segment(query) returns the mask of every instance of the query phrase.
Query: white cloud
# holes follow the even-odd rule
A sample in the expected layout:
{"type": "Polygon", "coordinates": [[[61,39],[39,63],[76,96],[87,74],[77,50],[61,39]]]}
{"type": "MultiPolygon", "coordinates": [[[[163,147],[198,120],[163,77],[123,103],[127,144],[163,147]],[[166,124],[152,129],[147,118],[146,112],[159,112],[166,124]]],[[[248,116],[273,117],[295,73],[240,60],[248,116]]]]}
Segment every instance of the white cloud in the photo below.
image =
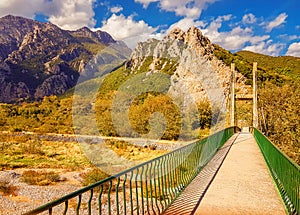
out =
{"type": "Polygon", "coordinates": [[[252,24],[256,22],[256,17],[251,13],[247,14],[245,14],[242,19],[243,24],[252,24]]]}
{"type": "Polygon", "coordinates": [[[20,0],[0,0],[0,16],[3,16],[9,14],[21,16],[29,18],[34,18],[37,13],[41,13],[49,17],[49,21],[55,24],[64,29],[72,30],[77,29],[84,26],[93,27],[95,24],[93,6],[94,0],[63,0],[65,1],[57,0],[51,0],[53,1],[45,0],[32,0],[28,1],[20,0]]]}
{"type": "Polygon", "coordinates": [[[286,41],[290,41],[300,39],[300,35],[294,35],[282,34],[277,37],[286,41]]]}
{"type": "Polygon", "coordinates": [[[136,0],[134,1],[143,4],[143,8],[147,8],[150,3],[155,2],[159,2],[159,6],[162,10],[170,12],[175,12],[176,16],[181,16],[189,18],[193,18],[196,19],[200,17],[202,10],[206,8],[208,4],[210,4],[215,2],[218,0],[136,0]]]}
{"type": "Polygon", "coordinates": [[[143,6],[143,8],[147,8],[150,3],[157,2],[161,0],[135,0],[135,2],[141,3],[143,6]]]}
{"type": "Polygon", "coordinates": [[[273,21],[269,21],[271,22],[265,24],[265,28],[267,32],[271,32],[274,28],[276,28],[280,26],[286,22],[286,18],[289,16],[285,13],[282,13],[276,17],[273,21]]]}
{"type": "Polygon", "coordinates": [[[187,31],[190,27],[194,26],[197,27],[204,27],[207,25],[204,22],[200,21],[195,21],[194,19],[190,18],[184,18],[175,23],[170,26],[166,33],[170,32],[170,31],[176,27],[182,29],[180,30],[187,31]]]}
{"type": "Polygon", "coordinates": [[[292,43],[289,47],[287,52],[286,55],[291,56],[300,57],[300,42],[294,42],[296,43],[292,43]]]}
{"type": "Polygon", "coordinates": [[[209,26],[208,25],[208,30],[212,32],[214,31],[218,31],[218,29],[222,26],[222,22],[227,21],[229,21],[232,17],[232,15],[230,14],[226,15],[217,17],[217,19],[211,22],[209,26]]]}
{"type": "Polygon", "coordinates": [[[45,10],[45,14],[49,16],[49,21],[55,24],[64,29],[70,30],[74,30],[84,26],[90,27],[94,27],[95,23],[94,17],[93,4],[96,0],[63,0],[65,1],[58,0],[54,0],[52,1],[53,7],[53,11],[48,12],[46,11],[45,10]]]}
{"type": "Polygon", "coordinates": [[[43,8],[47,3],[43,0],[33,0],[29,1],[19,0],[1,0],[0,3],[0,17],[7,15],[16,15],[25,17],[30,18],[34,18],[36,13],[41,12],[41,8],[43,8]]]}
{"type": "Polygon", "coordinates": [[[200,16],[201,12],[201,8],[194,5],[192,6],[188,6],[189,2],[190,3],[194,1],[186,0],[161,0],[160,4],[160,8],[166,11],[174,12],[177,14],[175,15],[182,16],[192,18],[197,18],[200,16]]]}
{"type": "Polygon", "coordinates": [[[123,9],[123,7],[119,6],[114,7],[110,8],[111,13],[118,13],[122,11],[123,9]]]}
{"type": "Polygon", "coordinates": [[[272,43],[273,41],[271,40],[267,40],[269,41],[262,41],[254,45],[248,46],[247,46],[242,50],[246,50],[250,51],[267,55],[276,56],[278,56],[280,53],[285,47],[285,45],[281,43],[272,43]]]}
{"type": "Polygon", "coordinates": [[[255,36],[253,32],[252,28],[247,27],[243,28],[239,26],[234,28],[230,31],[225,31],[221,32],[220,29],[222,27],[223,23],[232,19],[232,15],[231,14],[223,16],[220,16],[209,24],[206,28],[202,29],[201,29],[204,35],[208,37],[213,43],[216,43],[227,49],[232,51],[236,51],[242,49],[245,45],[249,43],[252,45],[254,45],[258,43],[270,38],[270,35],[255,36]]]}
{"type": "Polygon", "coordinates": [[[126,17],[122,14],[118,15],[114,14],[112,14],[112,16],[102,23],[103,25],[100,29],[100,30],[105,31],[112,35],[114,39],[118,40],[122,40],[131,48],[135,48],[135,47],[138,42],[147,40],[148,38],[155,37],[156,32],[157,28],[154,28],[150,26],[142,20],[141,21],[137,21],[133,20],[133,16],[126,17]]]}

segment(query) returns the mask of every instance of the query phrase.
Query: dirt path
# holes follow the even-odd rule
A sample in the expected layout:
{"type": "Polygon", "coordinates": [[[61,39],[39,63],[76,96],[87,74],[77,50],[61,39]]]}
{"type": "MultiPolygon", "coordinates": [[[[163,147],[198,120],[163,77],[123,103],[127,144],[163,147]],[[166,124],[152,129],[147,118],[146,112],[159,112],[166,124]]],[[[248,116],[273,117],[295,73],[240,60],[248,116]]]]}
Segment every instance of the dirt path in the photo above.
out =
{"type": "Polygon", "coordinates": [[[258,147],[251,133],[240,133],[240,134],[231,148],[223,164],[196,211],[195,214],[200,215],[214,215],[218,214],[227,215],[242,214],[263,215],[280,215],[286,214],[283,204],[277,191],[258,147]]]}

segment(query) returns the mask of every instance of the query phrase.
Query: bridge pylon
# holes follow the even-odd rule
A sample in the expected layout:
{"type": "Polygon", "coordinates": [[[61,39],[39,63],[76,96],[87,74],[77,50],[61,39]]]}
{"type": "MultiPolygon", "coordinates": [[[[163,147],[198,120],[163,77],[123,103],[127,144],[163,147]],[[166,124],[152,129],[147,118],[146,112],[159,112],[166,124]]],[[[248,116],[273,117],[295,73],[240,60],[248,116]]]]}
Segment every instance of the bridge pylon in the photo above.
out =
{"type": "Polygon", "coordinates": [[[253,90],[252,94],[235,94],[235,80],[236,82],[235,73],[235,64],[231,62],[231,84],[230,103],[230,126],[236,126],[236,100],[251,100],[253,101],[252,120],[252,126],[254,127],[258,127],[258,102],[257,83],[257,62],[253,62],[253,71],[252,69],[253,77],[253,81],[252,88],[253,90]]]}

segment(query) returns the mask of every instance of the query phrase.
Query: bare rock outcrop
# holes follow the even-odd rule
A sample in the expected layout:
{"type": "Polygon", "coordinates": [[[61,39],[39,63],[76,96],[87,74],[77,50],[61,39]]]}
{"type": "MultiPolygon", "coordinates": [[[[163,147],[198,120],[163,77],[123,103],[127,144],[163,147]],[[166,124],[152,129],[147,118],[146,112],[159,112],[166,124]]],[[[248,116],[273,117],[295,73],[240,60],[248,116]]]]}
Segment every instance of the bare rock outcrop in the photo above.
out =
{"type": "MultiPolygon", "coordinates": [[[[177,66],[170,72],[166,71],[170,76],[170,85],[168,93],[171,97],[178,101],[177,103],[181,105],[189,106],[189,103],[198,103],[204,100],[208,100],[215,111],[220,112],[215,115],[219,115],[226,111],[230,85],[231,72],[229,67],[228,67],[214,55],[214,46],[207,37],[205,37],[199,29],[195,27],[191,27],[186,33],[178,28],[174,29],[161,40],[152,39],[138,45],[132,54],[131,59],[126,66],[130,66],[133,72],[140,69],[145,62],[151,61],[148,73],[156,73],[164,70],[168,64],[174,64],[177,66]]],[[[242,76],[240,73],[238,77],[242,76]]]]}
{"type": "MultiPolygon", "coordinates": [[[[210,96],[208,91],[211,89],[220,89],[223,93],[224,96],[228,94],[230,78],[231,73],[229,68],[221,61],[214,56],[214,48],[209,39],[203,35],[199,29],[195,27],[191,27],[187,32],[185,32],[177,28],[173,30],[160,41],[153,39],[147,41],[143,43],[139,43],[131,56],[130,66],[133,71],[140,68],[146,59],[150,57],[153,58],[152,62],[149,67],[150,72],[154,72],[157,68],[156,65],[163,60],[171,61],[178,64],[176,69],[171,77],[171,86],[169,90],[173,95],[182,95],[187,92],[191,95],[195,95],[197,98],[210,96]]],[[[214,99],[213,97],[208,99],[214,99]]],[[[215,98],[217,101],[219,98],[215,98]]]]}

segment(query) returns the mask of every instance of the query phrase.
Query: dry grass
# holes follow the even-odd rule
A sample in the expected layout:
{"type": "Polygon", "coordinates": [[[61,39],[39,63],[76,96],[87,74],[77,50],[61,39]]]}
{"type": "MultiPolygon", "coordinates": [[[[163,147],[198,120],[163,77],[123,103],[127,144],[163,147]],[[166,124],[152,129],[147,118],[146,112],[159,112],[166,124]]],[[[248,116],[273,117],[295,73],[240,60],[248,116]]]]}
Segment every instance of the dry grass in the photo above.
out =
{"type": "Polygon", "coordinates": [[[106,144],[111,147],[111,149],[117,153],[118,155],[131,161],[137,161],[144,162],[153,159],[166,153],[168,151],[162,150],[156,150],[155,147],[142,147],[130,144],[124,141],[116,140],[106,140],[106,144]]]}
{"type": "Polygon", "coordinates": [[[12,195],[13,196],[17,196],[17,190],[18,190],[16,186],[12,185],[9,181],[0,181],[0,193],[6,196],[12,195]]]}
{"type": "MultiPolygon", "coordinates": [[[[55,169],[55,168],[71,170],[71,171],[82,170],[92,166],[92,165],[84,153],[79,143],[73,142],[45,141],[38,140],[31,136],[13,136],[5,134],[0,134],[0,170],[3,170],[19,168],[39,168],[37,169],[50,168],[55,169]]],[[[143,162],[167,153],[163,150],[157,150],[154,148],[147,148],[136,146],[120,140],[106,140],[106,144],[120,156],[132,161],[138,161],[143,162]]]]}
{"type": "MultiPolygon", "coordinates": [[[[99,169],[93,166],[84,153],[82,147],[79,143],[73,142],[45,141],[38,140],[31,136],[12,136],[0,134],[0,150],[0,170],[4,170],[20,168],[25,169],[22,174],[21,180],[26,183],[32,185],[37,185],[41,186],[52,185],[60,182],[59,172],[64,171],[72,171],[83,172],[80,176],[83,180],[82,185],[85,186],[89,185],[109,177],[110,176],[99,169]],[[92,171],[83,171],[88,168],[92,171]]],[[[162,155],[166,153],[166,151],[154,149],[156,147],[141,147],[130,144],[124,141],[116,140],[107,140],[106,145],[108,146],[120,156],[131,161],[137,161],[140,163],[162,155]]],[[[107,189],[104,185],[103,190],[107,189]]],[[[8,185],[6,185],[8,194],[8,185]]]]}
{"type": "Polygon", "coordinates": [[[27,170],[29,171],[24,171],[22,176],[20,180],[30,185],[40,185],[38,186],[52,185],[56,183],[61,181],[60,178],[59,174],[52,171],[46,172],[48,171],[41,171],[27,170]]]}
{"type": "MultiPolygon", "coordinates": [[[[87,186],[93,184],[106,178],[111,176],[103,172],[99,169],[98,168],[94,168],[89,171],[81,174],[80,175],[83,180],[82,183],[83,186],[87,186]]],[[[98,191],[100,190],[100,186],[98,189],[94,189],[94,191],[98,191]]],[[[105,185],[107,185],[106,183],[105,185]]]]}
{"type": "Polygon", "coordinates": [[[17,136],[13,137],[10,135],[0,134],[0,170],[14,169],[17,168],[55,168],[73,170],[81,170],[87,167],[91,167],[92,166],[89,161],[81,150],[80,144],[75,142],[46,141],[42,141],[29,136],[17,136]]]}

